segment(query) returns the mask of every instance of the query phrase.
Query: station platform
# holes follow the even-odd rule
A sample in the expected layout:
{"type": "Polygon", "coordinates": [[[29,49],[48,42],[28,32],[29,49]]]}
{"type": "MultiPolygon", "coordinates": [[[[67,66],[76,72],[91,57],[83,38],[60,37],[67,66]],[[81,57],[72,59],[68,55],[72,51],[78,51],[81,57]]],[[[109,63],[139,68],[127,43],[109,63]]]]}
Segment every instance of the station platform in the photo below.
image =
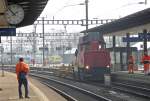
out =
{"type": "Polygon", "coordinates": [[[128,80],[132,80],[146,83],[150,83],[150,75],[146,75],[141,71],[134,71],[134,74],[128,74],[128,71],[120,71],[116,72],[113,72],[112,74],[113,78],[121,79],[128,80]]]}
{"type": "MultiPolygon", "coordinates": [[[[51,89],[46,86],[42,84],[38,81],[29,77],[29,94],[30,98],[28,99],[22,98],[24,99],[19,99],[18,92],[18,83],[16,77],[17,76],[13,73],[5,72],[3,77],[1,74],[1,70],[0,72],[0,101],[66,101],[66,99],[65,99],[60,95],[51,89]]],[[[24,87],[22,87],[23,97],[24,95],[24,87]]]]}

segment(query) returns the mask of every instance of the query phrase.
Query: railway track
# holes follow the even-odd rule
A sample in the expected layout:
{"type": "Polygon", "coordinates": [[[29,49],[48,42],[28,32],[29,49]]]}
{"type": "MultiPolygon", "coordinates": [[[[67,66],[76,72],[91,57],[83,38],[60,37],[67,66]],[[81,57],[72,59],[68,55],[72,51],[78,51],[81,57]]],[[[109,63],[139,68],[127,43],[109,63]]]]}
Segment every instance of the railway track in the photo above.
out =
{"type": "Polygon", "coordinates": [[[150,89],[137,86],[127,83],[123,83],[113,82],[112,85],[113,85],[112,88],[118,90],[122,92],[128,93],[129,95],[129,93],[135,95],[145,98],[150,99],[150,89]]]}
{"type": "Polygon", "coordinates": [[[43,83],[47,85],[49,87],[53,89],[62,95],[69,101],[112,101],[112,100],[102,96],[96,94],[92,92],[76,86],[66,83],[65,83],[61,81],[56,80],[51,78],[49,78],[42,76],[38,76],[34,74],[30,74],[39,80],[43,83]]]}
{"type": "MultiPolygon", "coordinates": [[[[123,96],[125,95],[126,96],[125,94],[122,93],[128,93],[124,91],[122,90],[124,89],[118,91],[118,89],[112,88],[114,89],[110,88],[107,88],[103,85],[99,83],[94,83],[96,84],[89,82],[85,82],[81,81],[83,82],[73,80],[71,79],[66,79],[53,76],[51,76],[51,72],[48,76],[47,74],[49,73],[44,74],[46,73],[42,73],[41,75],[44,75],[50,78],[54,78],[53,79],[69,83],[71,82],[75,84],[75,85],[80,86],[80,87],[91,91],[91,92],[95,92],[93,93],[103,95],[102,92],[103,94],[104,92],[104,97],[105,96],[110,99],[112,99],[112,101],[146,101],[150,101],[146,99],[146,100],[144,99],[146,98],[137,97],[138,95],[132,94],[132,97],[133,98],[129,98],[131,97],[127,98],[123,96]],[[116,94],[110,94],[110,92],[114,92],[115,90],[116,94]],[[133,100],[132,99],[134,99],[135,95],[136,96],[136,100],[133,100]],[[101,89],[100,88],[103,88],[106,90],[104,91],[102,90],[104,89],[101,89]],[[99,89],[100,89],[101,92],[102,91],[101,93],[99,92],[99,89]],[[106,93],[107,91],[107,94],[105,94],[106,93]],[[69,80],[70,82],[68,82],[69,80]],[[128,100],[130,99],[131,99],[131,100],[128,100]],[[84,85],[85,84],[87,85],[84,85]],[[134,97],[133,96],[134,95],[134,97]]],[[[130,94],[126,94],[128,95],[130,94]]]]}
{"type": "MultiPolygon", "coordinates": [[[[125,93],[130,94],[134,96],[137,96],[145,99],[147,100],[141,100],[144,101],[149,101],[150,97],[149,93],[150,95],[150,89],[146,88],[144,88],[142,84],[141,88],[140,86],[135,84],[129,83],[125,82],[127,83],[123,82],[123,83],[118,82],[120,83],[116,82],[112,82],[111,90],[118,91],[125,93]]],[[[53,72],[37,71],[39,72],[34,71],[36,74],[37,72],[39,76],[40,73],[40,75],[51,76],[53,75],[53,72]]],[[[101,85],[101,87],[105,87],[105,86],[99,83],[93,83],[89,82],[91,83],[88,82],[89,85],[93,85],[97,87],[97,90],[101,85]]],[[[66,80],[74,81],[74,80],[66,78],[68,79],[66,80]]],[[[59,87],[54,87],[56,88],[60,87],[58,86],[59,87]]],[[[115,101],[116,100],[114,100],[111,101],[115,101]]],[[[118,101],[119,101],[120,100],[117,100],[116,101],[118,101]]],[[[49,76],[48,78],[50,79],[49,76]]],[[[102,100],[97,100],[100,101],[102,100]]],[[[127,100],[123,100],[124,101],[125,101],[127,100]]],[[[46,82],[45,80],[44,82],[46,82]]],[[[71,101],[73,101],[72,99],[71,101]]],[[[93,99],[92,101],[94,101],[93,99]]],[[[120,101],[121,101],[122,101],[121,99],[120,101]]],[[[139,101],[141,101],[140,99],[139,101]]]]}
{"type": "MultiPolygon", "coordinates": [[[[125,83],[121,83],[113,82],[111,88],[111,89],[115,91],[119,91],[124,93],[131,94],[131,95],[140,97],[146,99],[150,99],[150,94],[149,96],[150,92],[150,89],[142,87],[137,86],[134,84],[135,85],[125,83]]],[[[88,84],[94,85],[98,87],[102,86],[100,87],[106,87],[102,84],[98,83],[94,83],[88,82],[88,84]]],[[[52,73],[48,73],[48,72],[45,73],[39,72],[45,75],[52,75],[52,73]]],[[[66,78],[69,80],[73,80],[69,78],[70,79],[66,78]]]]}
{"type": "MultiPolygon", "coordinates": [[[[119,90],[123,92],[129,93],[135,95],[145,98],[150,99],[150,83],[148,81],[149,81],[147,78],[147,81],[142,81],[144,80],[142,79],[146,80],[144,79],[148,77],[143,78],[135,78],[131,77],[133,78],[119,77],[115,77],[114,75],[113,80],[112,84],[115,86],[113,86],[114,88],[119,90]]],[[[141,75],[139,76],[141,77],[141,75]]]]}
{"type": "MultiPolygon", "coordinates": [[[[136,85],[131,83],[127,83],[123,82],[124,83],[117,82],[113,82],[112,81],[111,86],[110,88],[114,91],[120,91],[122,94],[122,92],[127,94],[131,94],[131,95],[135,96],[146,99],[143,101],[147,100],[145,101],[149,101],[150,99],[150,89],[149,88],[139,87],[141,86],[136,86],[136,85]]],[[[104,87],[106,86],[104,84],[94,83],[89,83],[92,85],[104,87]]]]}
{"type": "MultiPolygon", "coordinates": [[[[113,85],[111,87],[114,89],[116,89],[120,91],[130,93],[131,94],[140,96],[146,98],[144,97],[149,98],[150,98],[150,94],[149,96],[150,92],[150,89],[146,87],[144,87],[144,84],[141,86],[140,87],[138,83],[137,85],[133,82],[129,83],[125,82],[121,83],[117,83],[117,80],[116,82],[112,82],[113,85]]],[[[45,73],[48,75],[53,74],[51,73],[47,73],[49,72],[45,73]]],[[[72,80],[71,78],[67,78],[67,79],[72,80]]],[[[99,84],[100,83],[96,84],[99,85],[99,84]]]]}

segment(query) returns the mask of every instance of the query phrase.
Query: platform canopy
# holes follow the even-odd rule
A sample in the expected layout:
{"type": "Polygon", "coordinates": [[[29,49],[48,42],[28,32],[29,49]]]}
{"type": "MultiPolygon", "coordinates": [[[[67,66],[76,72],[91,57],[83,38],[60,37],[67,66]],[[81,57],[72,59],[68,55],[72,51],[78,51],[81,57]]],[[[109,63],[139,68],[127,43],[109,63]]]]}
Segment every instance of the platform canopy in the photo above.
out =
{"type": "Polygon", "coordinates": [[[23,7],[24,11],[25,11],[25,15],[24,19],[21,23],[16,26],[17,27],[21,27],[33,24],[36,19],[38,18],[45,7],[48,1],[49,0],[7,0],[8,4],[8,5],[13,4],[17,4],[23,7]]]}
{"type": "MultiPolygon", "coordinates": [[[[124,17],[111,22],[106,24],[95,27],[87,30],[87,33],[88,32],[98,32],[102,33],[106,35],[108,34],[109,35],[114,35],[130,33],[136,33],[140,32],[144,29],[150,29],[150,8],[143,10],[130,15],[124,17]]],[[[85,33],[86,31],[86,30],[85,30],[80,33],[85,33]]]]}

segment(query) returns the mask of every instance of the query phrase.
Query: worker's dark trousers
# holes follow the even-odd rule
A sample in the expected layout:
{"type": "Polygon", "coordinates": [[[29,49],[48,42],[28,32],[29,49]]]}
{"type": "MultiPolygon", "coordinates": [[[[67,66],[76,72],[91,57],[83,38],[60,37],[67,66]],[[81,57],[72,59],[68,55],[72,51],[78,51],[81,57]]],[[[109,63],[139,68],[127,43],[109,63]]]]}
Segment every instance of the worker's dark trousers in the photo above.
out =
{"type": "Polygon", "coordinates": [[[28,82],[26,78],[22,79],[20,79],[18,80],[19,86],[18,87],[19,93],[19,97],[23,96],[22,95],[22,89],[21,91],[22,83],[24,85],[25,89],[25,97],[28,97],[28,82]]]}

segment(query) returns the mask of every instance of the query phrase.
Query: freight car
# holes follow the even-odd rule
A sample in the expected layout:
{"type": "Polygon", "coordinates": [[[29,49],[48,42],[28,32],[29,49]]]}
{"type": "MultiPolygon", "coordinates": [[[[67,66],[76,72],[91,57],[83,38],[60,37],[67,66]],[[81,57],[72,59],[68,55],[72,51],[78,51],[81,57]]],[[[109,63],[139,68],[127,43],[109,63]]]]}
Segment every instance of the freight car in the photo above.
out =
{"type": "Polygon", "coordinates": [[[80,38],[79,41],[78,48],[75,53],[75,59],[73,69],[74,78],[76,79],[85,80],[83,79],[94,80],[104,80],[104,75],[106,74],[110,74],[110,69],[111,65],[110,61],[110,54],[108,50],[106,49],[106,45],[104,41],[103,35],[97,32],[92,32],[80,38]]]}

